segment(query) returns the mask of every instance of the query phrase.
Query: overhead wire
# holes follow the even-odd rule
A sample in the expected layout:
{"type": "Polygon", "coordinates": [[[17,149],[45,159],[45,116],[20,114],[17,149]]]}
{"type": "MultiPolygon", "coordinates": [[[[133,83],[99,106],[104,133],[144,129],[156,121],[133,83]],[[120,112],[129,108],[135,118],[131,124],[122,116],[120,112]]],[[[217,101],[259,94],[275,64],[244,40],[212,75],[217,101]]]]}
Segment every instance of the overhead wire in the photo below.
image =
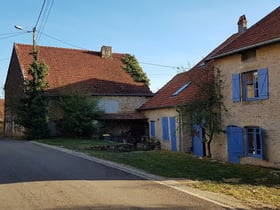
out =
{"type": "Polygon", "coordinates": [[[41,8],[40,12],[35,25],[34,27],[36,28],[38,24],[43,11],[46,1],[47,0],[44,0],[43,4],[41,8]]]}
{"type": "Polygon", "coordinates": [[[1,40],[13,37],[23,35],[27,33],[26,31],[26,33],[18,32],[16,33],[11,33],[11,35],[3,37],[0,37],[0,41],[1,40]]]}
{"type": "Polygon", "coordinates": [[[37,40],[38,43],[40,39],[43,31],[44,31],[46,24],[52,8],[54,3],[54,0],[51,0],[50,4],[49,2],[48,5],[47,4],[46,9],[43,15],[41,25],[40,23],[39,31],[41,31],[41,33],[39,33],[39,36],[37,40]]]}

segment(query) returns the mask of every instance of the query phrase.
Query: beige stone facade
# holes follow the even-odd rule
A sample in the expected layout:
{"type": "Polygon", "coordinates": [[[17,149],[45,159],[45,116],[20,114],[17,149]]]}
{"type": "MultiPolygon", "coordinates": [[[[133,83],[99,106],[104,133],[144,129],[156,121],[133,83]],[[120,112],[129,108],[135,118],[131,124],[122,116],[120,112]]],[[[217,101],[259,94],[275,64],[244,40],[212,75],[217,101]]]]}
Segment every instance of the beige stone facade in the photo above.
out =
{"type": "MultiPolygon", "coordinates": [[[[248,126],[256,126],[262,128],[263,132],[263,160],[256,158],[246,156],[246,151],[244,157],[240,158],[240,163],[246,163],[276,167],[280,167],[280,108],[279,104],[280,100],[280,82],[279,84],[280,74],[279,67],[280,43],[277,44],[264,46],[256,49],[256,56],[245,61],[241,61],[241,55],[237,54],[217,59],[215,65],[221,72],[222,79],[224,82],[222,89],[222,94],[224,97],[224,102],[225,106],[228,111],[222,114],[222,124],[225,131],[227,126],[232,125],[238,126],[244,128],[248,126]],[[268,72],[268,99],[260,100],[253,100],[249,101],[244,98],[244,80],[241,76],[241,102],[233,102],[232,97],[232,74],[238,73],[243,74],[250,71],[257,70],[263,68],[267,68],[268,72]]],[[[213,144],[212,151],[214,158],[217,158],[227,160],[227,135],[221,135],[213,144]]]]}
{"type": "MultiPolygon", "coordinates": [[[[171,132],[169,132],[169,136],[168,140],[164,140],[163,137],[162,117],[166,117],[169,119],[173,117],[175,117],[176,125],[175,133],[176,139],[176,151],[185,152],[190,152],[192,143],[191,140],[191,129],[182,122],[182,118],[181,114],[179,110],[175,108],[165,108],[161,109],[149,110],[142,111],[149,120],[149,123],[154,122],[155,124],[155,139],[160,141],[162,150],[172,150],[171,143],[171,132]]],[[[170,128],[170,120],[168,123],[168,127],[170,128]]]]}

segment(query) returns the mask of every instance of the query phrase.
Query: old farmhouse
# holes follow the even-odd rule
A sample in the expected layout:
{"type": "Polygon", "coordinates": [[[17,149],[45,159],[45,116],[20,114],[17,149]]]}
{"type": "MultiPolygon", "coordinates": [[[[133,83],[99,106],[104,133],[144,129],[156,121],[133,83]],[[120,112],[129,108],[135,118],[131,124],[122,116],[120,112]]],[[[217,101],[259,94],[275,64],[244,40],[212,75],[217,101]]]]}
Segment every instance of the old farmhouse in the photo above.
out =
{"type": "MultiPolygon", "coordinates": [[[[140,136],[145,134],[145,127],[146,117],[135,110],[137,109],[153,95],[148,86],[142,82],[136,82],[128,72],[124,71],[123,67],[122,58],[127,54],[113,53],[111,47],[107,46],[103,46],[99,52],[95,51],[81,50],[51,47],[39,46],[39,60],[45,62],[49,68],[49,72],[47,80],[48,86],[45,92],[51,99],[71,90],[77,90],[90,95],[99,99],[99,107],[106,113],[101,119],[108,129],[109,134],[117,136],[121,133],[128,132],[136,137],[140,136]]],[[[24,80],[28,75],[28,70],[33,58],[31,45],[19,44],[14,44],[13,50],[11,58],[5,85],[5,136],[20,136],[22,133],[20,127],[16,125],[15,120],[16,116],[13,107],[18,101],[23,91],[22,87],[24,80]]],[[[50,103],[49,111],[50,121],[50,128],[52,128],[52,134],[56,135],[56,123],[61,117],[56,108],[50,103]]]]}

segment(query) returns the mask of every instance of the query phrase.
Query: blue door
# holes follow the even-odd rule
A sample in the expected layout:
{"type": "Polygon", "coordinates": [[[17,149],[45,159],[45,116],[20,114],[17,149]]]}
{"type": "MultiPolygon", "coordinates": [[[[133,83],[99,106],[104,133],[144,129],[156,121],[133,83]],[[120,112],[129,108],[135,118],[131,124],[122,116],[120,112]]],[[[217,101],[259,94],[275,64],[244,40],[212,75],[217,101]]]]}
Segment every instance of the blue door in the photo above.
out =
{"type": "Polygon", "coordinates": [[[228,161],[234,163],[240,163],[240,157],[243,156],[244,156],[243,143],[243,136],[242,129],[241,127],[233,126],[228,126],[227,129],[228,150],[228,161]]]}
{"type": "Polygon", "coordinates": [[[193,154],[196,156],[203,157],[204,155],[204,145],[202,137],[203,133],[202,135],[202,130],[201,126],[197,125],[194,125],[193,127],[192,142],[193,154]]]}
{"type": "Polygon", "coordinates": [[[174,117],[170,117],[169,119],[170,127],[171,143],[171,150],[173,151],[177,151],[176,135],[176,118],[174,117]]]}

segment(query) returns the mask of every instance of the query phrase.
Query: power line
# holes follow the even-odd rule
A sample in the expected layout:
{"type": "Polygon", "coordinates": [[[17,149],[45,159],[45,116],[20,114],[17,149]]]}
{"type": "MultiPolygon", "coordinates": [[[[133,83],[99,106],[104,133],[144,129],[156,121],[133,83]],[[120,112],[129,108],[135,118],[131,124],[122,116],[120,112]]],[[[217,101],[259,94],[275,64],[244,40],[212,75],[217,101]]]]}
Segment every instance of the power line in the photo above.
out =
{"type": "MultiPolygon", "coordinates": [[[[39,33],[45,36],[60,42],[62,43],[70,46],[73,47],[83,50],[90,50],[70,43],[57,38],[53,36],[47,34],[40,31],[39,32],[39,33]]],[[[144,62],[139,62],[139,63],[147,65],[157,66],[166,68],[170,68],[175,69],[179,71],[184,71],[187,69],[182,67],[176,66],[171,66],[167,65],[159,64],[144,62]]]]}
{"type": "Polygon", "coordinates": [[[40,33],[45,36],[60,42],[67,45],[77,48],[83,50],[88,50],[88,49],[75,45],[68,42],[64,41],[52,36],[45,33],[39,31],[39,33],[40,33]]]}
{"type": "Polygon", "coordinates": [[[46,1],[47,0],[44,0],[43,4],[41,8],[40,12],[35,25],[34,27],[36,28],[40,19],[41,15],[45,5],[46,1]]]}
{"type": "MultiPolygon", "coordinates": [[[[0,40],[7,39],[7,38],[11,38],[11,37],[19,36],[25,34],[25,33],[18,32],[18,33],[10,33],[14,35],[6,36],[6,37],[1,37],[0,40]]],[[[27,33],[27,32],[26,33],[27,33]]]]}
{"type": "Polygon", "coordinates": [[[179,69],[181,68],[177,66],[173,66],[158,64],[143,62],[138,62],[140,63],[148,65],[156,66],[168,68],[179,69]]]}
{"type": "Polygon", "coordinates": [[[41,24],[39,30],[42,32],[39,34],[38,41],[39,41],[41,37],[42,33],[44,30],[49,16],[54,3],[54,0],[52,0],[51,3],[50,3],[45,7],[47,8],[44,13],[43,16],[41,24]]]}

